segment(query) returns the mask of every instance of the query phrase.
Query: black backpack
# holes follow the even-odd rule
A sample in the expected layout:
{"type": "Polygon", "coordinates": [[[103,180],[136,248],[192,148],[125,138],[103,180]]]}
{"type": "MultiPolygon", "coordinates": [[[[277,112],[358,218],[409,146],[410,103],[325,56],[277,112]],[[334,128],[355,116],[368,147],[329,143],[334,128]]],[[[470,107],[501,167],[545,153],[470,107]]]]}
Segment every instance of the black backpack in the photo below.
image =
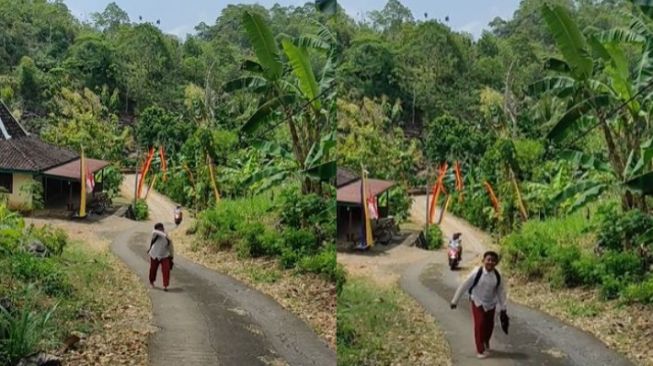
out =
{"type": "MultiPolygon", "coordinates": [[[[471,295],[474,288],[478,283],[483,273],[483,267],[481,266],[477,272],[473,283],[468,292],[471,297],[471,295]]],[[[496,289],[497,291],[501,282],[501,276],[498,270],[494,269],[493,273],[494,272],[497,279],[496,289]]]]}

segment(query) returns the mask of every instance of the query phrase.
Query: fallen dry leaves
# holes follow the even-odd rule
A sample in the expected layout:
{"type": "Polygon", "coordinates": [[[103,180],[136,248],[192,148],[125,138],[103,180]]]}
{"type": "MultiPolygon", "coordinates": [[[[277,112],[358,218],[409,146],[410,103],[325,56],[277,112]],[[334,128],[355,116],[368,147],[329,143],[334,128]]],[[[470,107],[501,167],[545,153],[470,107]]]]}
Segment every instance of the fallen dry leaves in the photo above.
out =
{"type": "Polygon", "coordinates": [[[610,348],[626,356],[637,365],[646,366],[653,366],[653,308],[640,305],[621,305],[616,301],[600,301],[597,291],[582,289],[551,289],[549,285],[541,282],[529,282],[514,278],[510,278],[510,296],[512,300],[545,312],[574,326],[590,333],[602,341],[610,348]]]}
{"type": "Polygon", "coordinates": [[[64,364],[81,366],[88,365],[148,365],[147,341],[149,334],[155,330],[150,326],[151,320],[151,305],[145,290],[138,279],[124,264],[114,257],[109,257],[114,270],[109,281],[99,284],[94,290],[96,294],[96,301],[104,305],[104,309],[95,320],[99,329],[95,332],[82,338],[79,344],[71,350],[59,355],[64,360],[64,364]]]}
{"type": "Polygon", "coordinates": [[[335,350],[336,344],[336,290],[335,285],[313,274],[306,274],[298,275],[288,270],[278,270],[278,262],[269,258],[243,259],[238,258],[235,252],[227,251],[215,251],[204,246],[193,247],[194,236],[185,235],[187,227],[191,224],[191,220],[185,220],[179,228],[171,233],[172,238],[175,244],[175,251],[193,261],[213,270],[229,275],[245,283],[270,296],[285,308],[299,317],[308,324],[326,341],[330,348],[335,350]],[[267,274],[274,272],[274,281],[257,280],[253,277],[258,273],[267,274]]]}

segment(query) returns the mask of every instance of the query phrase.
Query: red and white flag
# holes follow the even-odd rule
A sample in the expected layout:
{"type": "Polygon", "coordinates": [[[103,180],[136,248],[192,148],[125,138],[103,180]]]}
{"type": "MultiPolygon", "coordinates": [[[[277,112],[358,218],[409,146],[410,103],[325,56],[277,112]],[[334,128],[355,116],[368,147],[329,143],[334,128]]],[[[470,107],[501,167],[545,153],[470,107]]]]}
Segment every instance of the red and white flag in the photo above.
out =
{"type": "Polygon", "coordinates": [[[370,218],[371,219],[375,219],[375,220],[379,218],[378,207],[378,201],[376,196],[370,196],[367,200],[368,207],[368,211],[370,218]]]}
{"type": "Polygon", "coordinates": [[[92,174],[88,169],[88,167],[86,167],[86,184],[90,192],[92,192],[94,188],[95,184],[93,172],[92,174]]]}

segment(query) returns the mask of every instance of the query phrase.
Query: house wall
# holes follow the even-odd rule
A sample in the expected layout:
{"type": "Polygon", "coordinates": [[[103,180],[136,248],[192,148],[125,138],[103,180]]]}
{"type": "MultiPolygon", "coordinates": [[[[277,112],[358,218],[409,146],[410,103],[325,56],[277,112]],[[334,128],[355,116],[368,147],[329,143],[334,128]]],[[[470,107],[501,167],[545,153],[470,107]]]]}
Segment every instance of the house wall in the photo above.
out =
{"type": "Polygon", "coordinates": [[[12,193],[8,195],[8,206],[13,209],[19,209],[32,206],[31,205],[32,196],[28,193],[23,191],[21,188],[31,182],[33,178],[32,174],[20,173],[13,173],[13,188],[12,193]]]}

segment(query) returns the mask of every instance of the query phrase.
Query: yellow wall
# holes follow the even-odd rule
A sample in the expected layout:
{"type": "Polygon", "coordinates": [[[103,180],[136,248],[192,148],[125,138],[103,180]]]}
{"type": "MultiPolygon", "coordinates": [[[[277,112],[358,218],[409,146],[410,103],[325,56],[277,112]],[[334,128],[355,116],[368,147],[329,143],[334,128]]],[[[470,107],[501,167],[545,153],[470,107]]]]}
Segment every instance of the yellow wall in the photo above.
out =
{"type": "Polygon", "coordinates": [[[30,206],[32,197],[28,193],[21,190],[22,186],[29,184],[32,180],[32,174],[17,173],[13,173],[13,188],[12,193],[8,195],[8,206],[13,209],[19,209],[30,206]]]}

